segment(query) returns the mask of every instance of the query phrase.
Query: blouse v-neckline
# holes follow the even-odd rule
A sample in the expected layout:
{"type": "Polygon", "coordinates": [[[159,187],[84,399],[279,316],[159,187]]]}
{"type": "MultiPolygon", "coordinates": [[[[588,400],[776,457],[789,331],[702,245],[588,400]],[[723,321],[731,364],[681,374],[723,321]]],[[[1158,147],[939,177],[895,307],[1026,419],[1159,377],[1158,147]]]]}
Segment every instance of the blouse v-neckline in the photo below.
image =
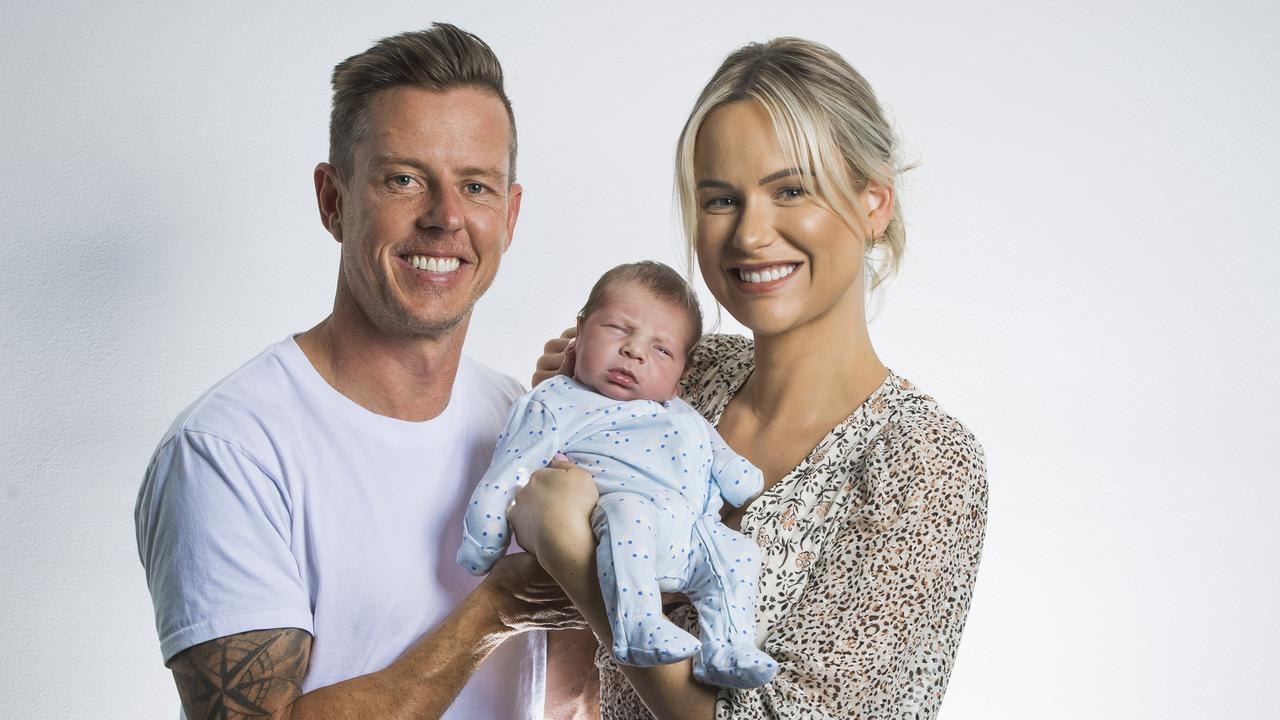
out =
{"type": "MultiPolygon", "coordinates": [[[[875,400],[889,392],[901,382],[892,369],[886,368],[887,373],[885,378],[870,395],[830,429],[825,434],[806,454],[799,462],[759,495],[750,501],[739,522],[739,531],[748,534],[748,528],[756,527],[761,518],[756,517],[769,502],[780,501],[783,490],[790,479],[807,466],[820,464],[826,457],[824,448],[840,435],[843,429],[856,421],[869,410],[875,400]]],[[[749,361],[738,370],[738,378],[726,378],[727,391],[715,399],[713,411],[707,416],[711,425],[717,429],[722,416],[728,405],[741,390],[754,371],[754,342],[749,349],[749,361]]]]}

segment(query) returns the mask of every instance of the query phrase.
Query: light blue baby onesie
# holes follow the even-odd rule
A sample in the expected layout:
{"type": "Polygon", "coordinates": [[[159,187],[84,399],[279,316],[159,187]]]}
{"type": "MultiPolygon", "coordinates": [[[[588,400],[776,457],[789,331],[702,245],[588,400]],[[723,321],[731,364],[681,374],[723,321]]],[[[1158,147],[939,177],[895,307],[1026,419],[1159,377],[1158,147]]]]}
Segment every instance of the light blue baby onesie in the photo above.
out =
{"type": "Polygon", "coordinates": [[[705,419],[684,401],[613,400],[561,375],[544,381],[516,401],[495,449],[493,461],[474,493],[467,510],[458,563],[473,574],[484,574],[503,553],[511,537],[505,514],[518,489],[559,451],[593,475],[601,496],[591,519],[597,540],[599,578],[614,637],[612,652],[617,662],[639,666],[671,663],[695,655],[694,676],[703,683],[750,689],[767,683],[778,669],[775,662],[755,646],[754,600],[761,556],[760,548],[719,521],[722,499],[738,507],[760,491],[764,481],[759,470],[729,448],[705,419]],[[701,641],[669,622],[662,613],[660,592],[685,592],[699,613],[701,641]]]}

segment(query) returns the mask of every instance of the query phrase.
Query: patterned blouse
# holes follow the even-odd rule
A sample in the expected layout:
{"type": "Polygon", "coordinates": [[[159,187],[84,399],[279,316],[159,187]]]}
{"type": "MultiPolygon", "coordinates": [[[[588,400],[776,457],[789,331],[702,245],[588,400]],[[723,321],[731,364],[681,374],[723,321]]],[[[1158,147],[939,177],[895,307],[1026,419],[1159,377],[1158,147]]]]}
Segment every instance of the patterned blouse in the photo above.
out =
{"type": "MultiPolygon", "coordinates": [[[[892,373],[854,413],[834,427],[798,466],[749,505],[740,530],[765,550],[756,609],[759,642],[781,666],[775,680],[757,690],[720,689],[716,705],[716,720],[839,718],[878,720],[885,718],[934,719],[944,693],[970,603],[986,525],[987,485],[983,450],[972,434],[908,381],[892,373]]],[[[695,348],[682,395],[714,425],[753,369],[753,341],[739,336],[712,335],[695,348]]],[[[601,720],[648,719],[649,713],[603,647],[595,660],[601,676],[601,720]]],[[[696,634],[696,613],[686,603],[670,613],[672,621],[696,634]]]]}

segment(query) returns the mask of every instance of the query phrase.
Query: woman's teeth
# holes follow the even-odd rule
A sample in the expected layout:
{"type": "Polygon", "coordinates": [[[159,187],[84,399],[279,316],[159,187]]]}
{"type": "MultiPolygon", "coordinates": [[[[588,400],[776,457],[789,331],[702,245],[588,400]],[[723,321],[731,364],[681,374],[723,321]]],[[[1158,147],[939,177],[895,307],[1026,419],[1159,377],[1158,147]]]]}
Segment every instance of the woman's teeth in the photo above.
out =
{"type": "Polygon", "coordinates": [[[736,274],[741,281],[749,283],[760,283],[774,281],[787,276],[794,272],[798,266],[797,264],[775,266],[761,271],[747,271],[740,269],[735,269],[736,274]]]}
{"type": "Polygon", "coordinates": [[[439,273],[445,273],[455,271],[460,265],[460,259],[456,258],[442,258],[416,255],[414,256],[409,256],[408,261],[413,267],[430,272],[439,273]]]}

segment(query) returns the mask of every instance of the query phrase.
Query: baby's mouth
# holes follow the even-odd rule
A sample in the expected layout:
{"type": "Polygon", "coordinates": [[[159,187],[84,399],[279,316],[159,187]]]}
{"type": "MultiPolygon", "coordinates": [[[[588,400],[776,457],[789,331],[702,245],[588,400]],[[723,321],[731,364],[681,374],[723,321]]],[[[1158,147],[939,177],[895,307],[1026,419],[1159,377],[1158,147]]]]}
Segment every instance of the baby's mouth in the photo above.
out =
{"type": "Polygon", "coordinates": [[[607,376],[610,381],[616,384],[627,386],[632,386],[638,384],[638,380],[633,373],[623,368],[610,368],[607,372],[607,376]]]}

